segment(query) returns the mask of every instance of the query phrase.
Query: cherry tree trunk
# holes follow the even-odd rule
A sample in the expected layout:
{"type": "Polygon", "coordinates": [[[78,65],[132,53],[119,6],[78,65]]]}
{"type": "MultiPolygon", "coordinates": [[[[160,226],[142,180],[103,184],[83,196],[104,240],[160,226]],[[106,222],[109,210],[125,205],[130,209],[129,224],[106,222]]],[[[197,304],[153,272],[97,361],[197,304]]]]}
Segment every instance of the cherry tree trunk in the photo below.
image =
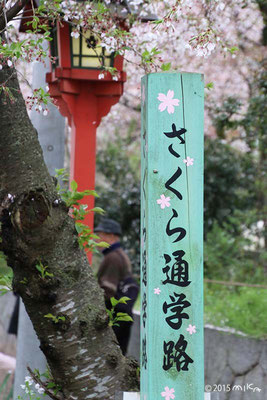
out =
{"type": "Polygon", "coordinates": [[[0,72],[0,82],[6,82],[15,97],[15,103],[10,102],[3,92],[0,95],[0,183],[1,249],[7,257],[8,264],[14,271],[13,289],[21,296],[40,342],[44,354],[56,383],[62,387],[62,398],[71,400],[96,399],[114,399],[115,392],[121,390],[138,390],[137,367],[133,362],[123,357],[112,330],[108,325],[108,317],[105,311],[103,293],[94,278],[85,253],[79,249],[73,220],[69,217],[67,208],[58,196],[53,178],[49,174],[44,162],[36,131],[29,120],[23,99],[21,95],[15,71],[4,67],[0,72]],[[53,276],[42,278],[36,266],[40,261],[53,276]],[[55,323],[49,318],[44,318],[46,314],[65,318],[55,323]]]}

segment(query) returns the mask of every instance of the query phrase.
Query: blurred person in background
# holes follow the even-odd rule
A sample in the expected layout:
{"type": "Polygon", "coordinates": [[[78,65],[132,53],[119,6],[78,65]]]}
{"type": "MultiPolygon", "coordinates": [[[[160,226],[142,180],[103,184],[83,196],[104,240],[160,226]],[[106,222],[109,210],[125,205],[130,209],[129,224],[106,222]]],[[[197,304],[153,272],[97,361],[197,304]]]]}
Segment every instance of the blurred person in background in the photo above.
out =
{"type": "MultiPolygon", "coordinates": [[[[100,241],[103,241],[109,244],[108,248],[102,249],[102,253],[104,257],[100,265],[97,276],[99,285],[105,291],[105,301],[107,309],[111,310],[112,306],[110,301],[110,297],[114,297],[118,300],[123,297],[128,297],[129,299],[126,304],[118,304],[115,308],[115,318],[118,312],[126,313],[132,317],[132,310],[135,302],[138,295],[139,289],[138,285],[132,275],[132,270],[130,261],[126,253],[122,248],[120,241],[120,237],[122,233],[121,227],[119,223],[112,219],[105,218],[100,221],[99,225],[95,228],[94,232],[98,234],[100,241]]],[[[118,321],[119,326],[112,326],[124,356],[126,354],[130,336],[132,321],[118,321]]]]}

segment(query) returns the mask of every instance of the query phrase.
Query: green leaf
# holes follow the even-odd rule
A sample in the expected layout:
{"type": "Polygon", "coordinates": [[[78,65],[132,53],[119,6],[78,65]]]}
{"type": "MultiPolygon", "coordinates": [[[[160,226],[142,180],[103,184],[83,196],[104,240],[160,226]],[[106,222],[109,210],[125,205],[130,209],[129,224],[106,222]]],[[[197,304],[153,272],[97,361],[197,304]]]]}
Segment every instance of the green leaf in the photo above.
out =
{"type": "Polygon", "coordinates": [[[94,239],[99,239],[99,236],[97,234],[93,233],[91,233],[91,238],[94,239]]]}
{"type": "Polygon", "coordinates": [[[46,318],[50,318],[55,319],[56,317],[50,313],[47,314],[43,316],[46,318]]]}
{"type": "Polygon", "coordinates": [[[163,23],[164,20],[162,19],[158,19],[160,20],[151,21],[151,23],[157,25],[163,23]]]}
{"type": "Polygon", "coordinates": [[[84,195],[82,192],[73,192],[71,197],[72,197],[73,200],[79,200],[83,199],[84,195]]]}
{"type": "Polygon", "coordinates": [[[234,46],[229,49],[229,50],[231,54],[233,54],[238,51],[239,51],[238,47],[234,46]]]}
{"type": "Polygon", "coordinates": [[[3,276],[0,280],[0,285],[5,285],[5,287],[7,283],[7,279],[4,277],[3,276]]]}
{"type": "Polygon", "coordinates": [[[161,53],[160,49],[159,51],[155,46],[151,51],[151,54],[156,55],[161,53]]]}
{"type": "Polygon", "coordinates": [[[64,175],[65,175],[66,170],[64,169],[66,168],[63,168],[59,169],[55,169],[56,174],[54,175],[57,177],[64,175]]]}
{"type": "Polygon", "coordinates": [[[76,222],[75,227],[78,234],[79,234],[83,232],[83,226],[81,224],[77,223],[76,222]]]}
{"type": "Polygon", "coordinates": [[[128,297],[121,297],[118,301],[118,303],[125,304],[127,304],[127,301],[132,300],[128,297]]]}
{"type": "Polygon", "coordinates": [[[46,385],[48,389],[54,388],[56,385],[54,382],[48,382],[46,385]]]}
{"type": "Polygon", "coordinates": [[[171,67],[171,62],[164,64],[162,64],[161,69],[163,71],[169,71],[171,67]]]}
{"type": "Polygon", "coordinates": [[[2,296],[9,292],[11,290],[8,289],[0,288],[0,296],[2,296]]]}
{"type": "Polygon", "coordinates": [[[106,213],[105,210],[101,209],[103,208],[98,207],[94,207],[94,208],[90,210],[90,211],[101,214],[102,215],[106,213]]]}
{"type": "Polygon", "coordinates": [[[92,190],[86,190],[80,193],[83,193],[85,195],[91,195],[95,197],[99,197],[99,196],[96,191],[92,190]]]}
{"type": "Polygon", "coordinates": [[[98,243],[96,243],[97,248],[98,247],[101,247],[106,248],[110,247],[110,244],[107,243],[103,241],[102,241],[98,243]]]}
{"type": "Polygon", "coordinates": [[[112,307],[114,307],[120,302],[118,300],[113,297],[111,297],[110,300],[112,307]]]}
{"type": "Polygon", "coordinates": [[[128,315],[126,315],[122,317],[118,317],[117,320],[120,321],[129,321],[133,322],[132,316],[131,318],[130,315],[126,314],[128,315]]]}
{"type": "Polygon", "coordinates": [[[75,180],[72,180],[71,184],[70,182],[70,186],[73,192],[74,190],[74,193],[77,189],[78,185],[76,181],[75,180]]]}
{"type": "Polygon", "coordinates": [[[214,83],[212,82],[210,82],[206,84],[205,87],[206,89],[210,90],[214,88],[214,83]]]}
{"type": "Polygon", "coordinates": [[[45,272],[45,276],[49,277],[53,277],[55,275],[53,273],[45,272]]]}
{"type": "Polygon", "coordinates": [[[114,318],[113,317],[113,313],[108,309],[106,309],[107,314],[108,314],[110,319],[114,318]]]}
{"type": "Polygon", "coordinates": [[[39,264],[37,264],[36,267],[36,269],[40,272],[44,271],[43,270],[39,264]]]}
{"type": "Polygon", "coordinates": [[[41,377],[39,369],[35,368],[34,370],[34,374],[40,379],[40,375],[41,377]]]}

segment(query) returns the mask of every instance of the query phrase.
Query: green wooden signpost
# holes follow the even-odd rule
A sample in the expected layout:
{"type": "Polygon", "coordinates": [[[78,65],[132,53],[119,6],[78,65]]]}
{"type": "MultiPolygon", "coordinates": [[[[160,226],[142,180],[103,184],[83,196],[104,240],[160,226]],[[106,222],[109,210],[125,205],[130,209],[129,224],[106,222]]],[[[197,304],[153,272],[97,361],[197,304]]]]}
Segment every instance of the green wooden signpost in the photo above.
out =
{"type": "Polygon", "coordinates": [[[142,194],[141,217],[141,295],[142,301],[141,326],[141,400],[197,400],[204,399],[203,300],[203,143],[204,88],[203,76],[199,74],[183,73],[161,73],[145,75],[142,80],[142,173],[141,190],[142,194]]]}

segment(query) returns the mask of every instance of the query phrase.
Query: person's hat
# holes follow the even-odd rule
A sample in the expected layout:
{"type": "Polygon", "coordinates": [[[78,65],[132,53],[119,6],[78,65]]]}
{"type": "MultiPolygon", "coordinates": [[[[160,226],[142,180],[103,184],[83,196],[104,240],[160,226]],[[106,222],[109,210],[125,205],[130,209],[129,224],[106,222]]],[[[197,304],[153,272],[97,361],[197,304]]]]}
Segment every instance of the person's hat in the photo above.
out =
{"type": "Polygon", "coordinates": [[[111,233],[120,236],[122,235],[122,232],[120,224],[114,220],[106,218],[104,219],[102,219],[99,224],[94,230],[94,232],[100,232],[111,233]]]}

